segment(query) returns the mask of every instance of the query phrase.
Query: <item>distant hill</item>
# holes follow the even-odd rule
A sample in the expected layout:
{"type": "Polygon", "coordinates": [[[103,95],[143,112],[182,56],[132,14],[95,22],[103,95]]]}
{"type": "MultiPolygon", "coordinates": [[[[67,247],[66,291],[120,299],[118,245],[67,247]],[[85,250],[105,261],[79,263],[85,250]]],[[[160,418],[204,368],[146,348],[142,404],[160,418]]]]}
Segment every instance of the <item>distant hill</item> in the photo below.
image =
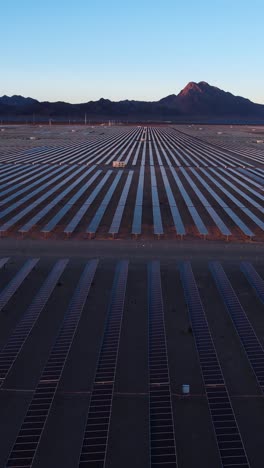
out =
{"type": "Polygon", "coordinates": [[[51,118],[55,120],[83,120],[86,113],[87,119],[96,120],[112,119],[117,120],[157,120],[168,120],[175,121],[196,119],[205,120],[223,119],[244,120],[264,120],[264,105],[256,104],[247,99],[228,93],[203,81],[198,83],[191,82],[177,95],[170,95],[158,101],[151,102],[128,100],[116,102],[105,99],[78,104],[71,104],[64,102],[40,102],[29,97],[17,96],[10,97],[6,96],[0,97],[0,120],[23,120],[27,119],[44,120],[51,118]]]}

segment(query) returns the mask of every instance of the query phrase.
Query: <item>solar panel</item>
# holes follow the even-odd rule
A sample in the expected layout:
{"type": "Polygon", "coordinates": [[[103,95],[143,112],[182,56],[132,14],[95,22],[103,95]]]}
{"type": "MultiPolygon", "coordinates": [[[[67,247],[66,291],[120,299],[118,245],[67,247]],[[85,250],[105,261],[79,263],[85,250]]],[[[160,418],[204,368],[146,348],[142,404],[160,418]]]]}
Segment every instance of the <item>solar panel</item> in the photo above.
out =
{"type": "MultiPolygon", "coordinates": [[[[12,204],[2,211],[0,213],[0,219],[2,218],[16,209],[24,203],[28,202],[28,201],[36,195],[37,195],[51,185],[71,171],[72,171],[72,167],[70,167],[65,170],[61,168],[56,169],[53,173],[53,176],[56,172],[58,175],[36,189],[32,192],[29,193],[25,196],[12,204]]],[[[19,191],[3,200],[2,201],[3,204],[9,203],[9,202],[23,193],[28,190],[28,187],[27,187],[19,191]]],[[[49,175],[45,177],[44,181],[45,180],[51,176],[49,175]]],[[[40,181],[43,182],[43,179],[40,181]]]]}
{"type": "Polygon", "coordinates": [[[0,381],[2,385],[13,365],[19,353],[24,345],[38,318],[48,301],[56,285],[68,262],[67,258],[57,261],[55,265],[30,305],[22,317],[12,334],[3,348],[0,352],[0,381]]]}
{"type": "Polygon", "coordinates": [[[200,363],[206,394],[221,460],[223,467],[250,467],[247,457],[228,392],[214,345],[207,320],[193,273],[190,262],[183,262],[180,267],[181,277],[193,332],[200,363]]]}
{"type": "Polygon", "coordinates": [[[119,231],[120,226],[122,218],[126,203],[127,198],[131,184],[134,173],[131,169],[128,174],[127,179],[120,198],[110,227],[109,232],[113,235],[117,234],[119,231]]]}
{"type": "Polygon", "coordinates": [[[20,228],[18,232],[25,233],[29,231],[33,227],[50,211],[73,190],[76,186],[82,182],[84,178],[92,172],[96,166],[91,166],[91,167],[78,177],[74,182],[69,185],[53,199],[52,200],[49,204],[44,207],[23,226],[20,228]]]}
{"type": "MultiPolygon", "coordinates": [[[[222,180],[226,183],[228,183],[228,186],[234,190],[236,192],[243,198],[249,202],[250,204],[256,208],[262,212],[260,213],[264,213],[264,209],[263,206],[256,202],[253,198],[248,195],[243,191],[239,189],[236,185],[229,181],[227,181],[226,177],[222,176],[222,174],[219,174],[219,172],[213,169],[211,169],[211,173],[212,172],[215,174],[222,180]]],[[[245,188],[247,189],[247,185],[245,188]]]]}
{"type": "Polygon", "coordinates": [[[51,232],[54,228],[65,215],[79,199],[92,184],[102,172],[101,170],[97,170],[92,176],[86,183],[81,186],[81,187],[72,197],[59,211],[44,227],[41,231],[41,232],[46,233],[51,232]]]}
{"type": "Polygon", "coordinates": [[[229,314],[233,322],[235,328],[240,339],[248,359],[262,392],[264,391],[264,349],[256,335],[254,330],[231,285],[220,263],[218,262],[210,262],[210,269],[216,284],[229,314]]]}
{"type": "Polygon", "coordinates": [[[161,216],[159,199],[157,185],[155,170],[154,166],[151,166],[150,169],[151,182],[152,204],[153,219],[154,225],[154,234],[158,235],[158,236],[163,234],[164,233],[163,228],[161,216]]]}
{"type": "MultiPolygon", "coordinates": [[[[130,134],[128,135],[124,138],[114,147],[115,151],[115,152],[110,158],[109,157],[105,163],[107,165],[111,163],[111,161],[115,160],[120,161],[123,157],[124,154],[123,154],[130,146],[133,143],[135,136],[138,132],[139,131],[135,130],[130,134]],[[119,153],[124,147],[125,149],[119,156],[119,153]]],[[[102,162],[105,158],[104,158],[100,161],[102,162]]],[[[113,150],[114,149],[111,149],[111,154],[113,150]]]]}
{"type": "Polygon", "coordinates": [[[208,231],[200,216],[195,208],[191,199],[184,187],[174,168],[170,167],[173,176],[179,190],[187,206],[189,212],[200,234],[204,235],[204,236],[208,235],[208,231]]]}
{"type": "Polygon", "coordinates": [[[108,205],[110,202],[114,192],[123,173],[123,171],[119,170],[114,179],[102,202],[96,212],[94,216],[86,230],[86,232],[87,232],[91,235],[95,234],[106,210],[108,205]]]}
{"type": "Polygon", "coordinates": [[[139,174],[138,185],[137,190],[136,201],[135,205],[134,212],[132,227],[132,234],[133,234],[137,235],[141,233],[142,218],[143,198],[144,183],[145,167],[141,166],[139,174]]]}
{"type": "Polygon", "coordinates": [[[170,207],[171,213],[173,218],[174,224],[177,234],[181,235],[181,236],[186,234],[186,233],[181,216],[171,189],[169,181],[166,172],[166,170],[162,167],[160,168],[162,177],[170,207]]]}
{"type": "MultiPolygon", "coordinates": [[[[235,197],[226,189],[213,177],[204,169],[201,169],[207,176],[224,194],[239,208],[263,230],[264,230],[264,222],[257,217],[250,209],[246,207],[235,197]]],[[[244,195],[244,198],[249,198],[248,196],[244,195]]],[[[229,182],[229,185],[234,185],[229,182]]],[[[262,211],[264,210],[260,207],[262,211]]],[[[237,188],[236,191],[238,190],[237,188]]]]}
{"type": "Polygon", "coordinates": [[[260,300],[264,303],[264,281],[258,273],[250,262],[249,262],[243,261],[240,266],[241,270],[245,275],[249,282],[255,290],[260,300]]]}
{"type": "Polygon", "coordinates": [[[148,266],[148,306],[149,328],[149,405],[150,431],[150,467],[160,466],[177,467],[177,460],[175,436],[172,406],[171,395],[171,389],[167,351],[167,345],[164,319],[164,315],[160,271],[160,263],[157,261],[152,261],[148,266]]]}
{"type": "Polygon", "coordinates": [[[7,221],[1,226],[0,227],[0,233],[5,232],[19,221],[27,214],[29,213],[40,204],[44,201],[50,196],[58,190],[64,185],[66,184],[81,171],[84,169],[81,166],[77,169],[67,177],[64,179],[59,183],[49,190],[42,195],[35,201],[29,205],[24,208],[24,209],[7,221]]]}
{"type": "MultiPolygon", "coordinates": [[[[237,177],[233,175],[230,173],[231,169],[229,167],[228,171],[225,170],[221,168],[219,168],[219,171],[223,172],[226,176],[227,175],[238,184],[245,188],[247,192],[249,192],[253,194],[256,197],[263,201],[264,201],[264,197],[263,195],[252,188],[247,184],[243,182],[237,177]]],[[[232,169],[232,173],[238,175],[236,171],[232,169]]],[[[249,180],[249,179],[245,177],[245,180],[249,180]]],[[[241,176],[243,175],[239,174],[240,177],[243,177],[241,176]]],[[[262,187],[258,185],[259,189],[260,188],[262,187]]]]}
{"type": "Polygon", "coordinates": [[[182,172],[199,199],[209,214],[216,224],[218,228],[222,234],[228,237],[231,233],[230,231],[211,205],[210,204],[206,198],[201,192],[196,185],[187,172],[184,168],[181,168],[181,172],[182,172]]]}
{"type": "Polygon", "coordinates": [[[104,468],[108,445],[108,437],[111,418],[114,387],[121,329],[125,297],[128,269],[128,261],[124,260],[118,262],[116,269],[112,290],[110,303],[108,309],[105,328],[98,359],[89,405],[79,463],[79,467],[91,467],[104,468]]]}
{"type": "MultiPolygon", "coordinates": [[[[38,173],[40,169],[40,165],[34,167],[30,165],[22,170],[20,170],[18,176],[17,174],[18,170],[12,172],[11,176],[5,178],[6,180],[8,179],[8,181],[3,183],[3,180],[1,180],[0,191],[1,189],[1,196],[6,194],[8,191],[12,190],[12,187],[8,189],[4,190],[3,189],[19,181],[22,179],[26,178],[26,180],[21,182],[18,184],[16,184],[16,188],[17,187],[37,177],[36,173],[38,173]]],[[[46,171],[48,170],[47,168],[46,171]]]]}
{"type": "Polygon", "coordinates": [[[191,168],[192,173],[193,173],[210,194],[217,202],[221,207],[228,215],[232,220],[240,229],[244,234],[250,237],[254,237],[254,234],[248,227],[239,217],[229,206],[226,202],[223,201],[221,197],[219,197],[217,193],[212,189],[198,173],[194,168],[191,168]]]}
{"type": "Polygon", "coordinates": [[[17,290],[32,270],[35,267],[39,260],[39,258],[34,258],[26,261],[22,268],[19,271],[14,277],[1,292],[0,295],[0,311],[4,308],[7,303],[12,297],[17,290]]]}
{"type": "Polygon", "coordinates": [[[69,351],[71,347],[90,288],[97,266],[99,260],[92,260],[86,265],[65,315],[63,322],[44,368],[37,386],[34,392],[33,397],[28,407],[27,412],[7,461],[6,467],[23,466],[31,467],[34,462],[36,454],[44,428],[46,424],[55,395],[64,367],[69,351]]]}
{"type": "Polygon", "coordinates": [[[72,233],[80,222],[92,203],[101,190],[112,173],[112,170],[109,170],[104,176],[103,178],[88,197],[81,207],[64,230],[64,232],[68,235],[72,233]]]}
{"type": "Polygon", "coordinates": [[[262,185],[263,187],[263,178],[254,174],[250,172],[249,171],[248,169],[238,168],[237,170],[243,174],[244,174],[248,177],[252,179],[256,182],[262,185]]]}
{"type": "MultiPolygon", "coordinates": [[[[162,133],[156,130],[155,132],[155,136],[160,145],[161,151],[167,162],[169,162],[169,159],[164,148],[166,148],[167,151],[173,160],[174,164],[177,166],[181,166],[181,162],[179,160],[171,150],[166,143],[162,136],[162,133]]],[[[168,165],[172,165],[171,163],[168,165]]],[[[182,157],[181,159],[183,159],[182,157]]]]}
{"type": "Polygon", "coordinates": [[[133,166],[137,164],[139,153],[142,145],[141,141],[139,141],[137,149],[135,153],[135,154],[132,164],[133,166]]]}

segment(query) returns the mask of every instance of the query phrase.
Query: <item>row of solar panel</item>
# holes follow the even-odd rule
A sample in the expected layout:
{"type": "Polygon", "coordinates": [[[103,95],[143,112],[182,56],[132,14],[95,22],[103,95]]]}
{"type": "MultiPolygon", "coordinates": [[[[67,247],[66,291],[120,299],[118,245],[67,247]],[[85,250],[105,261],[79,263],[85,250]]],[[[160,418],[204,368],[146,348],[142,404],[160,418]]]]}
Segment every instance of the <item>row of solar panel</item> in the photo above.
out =
{"type": "MultiPolygon", "coordinates": [[[[38,163],[65,164],[109,164],[114,160],[123,161],[127,164],[131,162],[134,166],[137,162],[142,148],[141,164],[145,164],[147,148],[147,142],[153,140],[158,162],[162,166],[164,157],[166,164],[175,166],[221,166],[219,167],[253,166],[246,162],[237,155],[228,154],[220,148],[213,147],[206,143],[200,142],[180,132],[175,133],[172,129],[154,129],[150,128],[145,131],[141,128],[123,129],[116,129],[109,131],[106,137],[90,142],[84,142],[74,143],[64,148],[54,148],[43,152],[40,150],[28,155],[14,156],[13,161],[34,164],[38,163]],[[162,154],[162,158],[157,154],[158,146],[162,154]],[[131,158],[135,152],[134,159],[131,158]]],[[[5,159],[6,162],[12,161],[12,155],[5,159]]],[[[150,165],[155,163],[153,157],[150,157],[150,165]]]]}
{"type": "MultiPolygon", "coordinates": [[[[25,416],[5,466],[12,467],[31,467],[35,459],[46,423],[50,413],[60,380],[97,267],[99,260],[90,260],[84,269],[73,296],[65,313],[64,318],[30,402],[25,416]]],[[[249,463],[212,338],[190,262],[182,262],[180,266],[181,277],[189,312],[211,417],[223,467],[249,467],[249,463]]],[[[79,466],[104,467],[108,445],[108,436],[111,420],[113,395],[128,272],[128,260],[118,262],[116,269],[103,337],[97,363],[83,438],[79,466]]],[[[177,466],[177,461],[166,336],[159,261],[149,262],[148,277],[149,342],[149,407],[150,429],[150,450],[151,466],[177,466]]],[[[29,335],[46,305],[57,283],[68,263],[67,258],[57,261],[30,305],[20,319],[16,327],[0,352],[0,381],[3,385],[29,335]]],[[[210,266],[212,273],[256,377],[258,384],[263,392],[264,348],[258,339],[220,263],[211,261],[210,266]]],[[[37,258],[28,260],[15,276],[0,293],[0,312],[40,260],[37,258]]],[[[241,268],[263,302],[264,281],[256,271],[252,264],[243,261],[241,268]]],[[[0,262],[0,268],[4,268],[8,263],[9,258],[2,258],[0,262]]]]}
{"type": "MultiPolygon", "coordinates": [[[[23,188],[16,184],[11,188],[14,193],[6,195],[6,191],[2,192],[3,197],[0,204],[8,206],[0,212],[0,219],[5,218],[15,211],[17,213],[0,226],[0,232],[4,233],[52,196],[52,200],[25,223],[18,232],[25,233],[31,230],[36,224],[65,199],[78,185],[82,184],[78,191],[73,195],[45,226],[41,231],[46,233],[50,232],[85,193],[86,191],[102,173],[101,169],[93,173],[96,166],[92,166],[85,170],[77,165],[68,167],[48,168],[42,172],[43,176],[23,188]],[[19,212],[16,211],[26,204],[19,212]],[[89,180],[84,181],[89,175],[89,180]]],[[[180,168],[180,172],[183,176],[224,237],[232,234],[230,230],[212,205],[215,201],[228,216],[246,236],[253,237],[254,233],[243,220],[239,217],[225,200],[229,198],[233,206],[252,221],[263,231],[264,225],[262,219],[253,212],[252,208],[258,210],[262,216],[264,210],[262,205],[245,192],[249,192],[263,202],[263,195],[239,179],[234,172],[230,176],[235,182],[228,181],[228,186],[248,203],[248,207],[244,204],[220,183],[217,178],[226,183],[227,170],[202,169],[198,172],[195,168],[190,168],[191,172],[210,195],[212,202],[208,200],[198,187],[196,182],[184,168],[180,168]],[[212,187],[216,187],[223,193],[225,198],[221,198],[212,187]],[[213,184],[209,185],[205,179],[210,180],[213,184]],[[237,185],[243,187],[242,191],[237,185]]],[[[194,202],[180,179],[179,174],[171,165],[169,169],[179,192],[183,199],[196,227],[201,235],[208,236],[208,230],[197,210],[194,202]]],[[[73,232],[113,172],[109,170],[81,206],[64,231],[68,235],[73,232]]],[[[165,168],[161,166],[160,171],[168,200],[177,235],[185,235],[185,229],[165,168]]],[[[111,186],[86,231],[92,235],[96,233],[107,207],[110,202],[124,171],[118,171],[111,186]]],[[[154,229],[156,235],[164,234],[155,169],[151,166],[150,171],[154,229]]],[[[141,229],[145,168],[141,166],[139,176],[132,228],[132,234],[141,234],[141,229]]],[[[114,235],[118,233],[132,181],[133,171],[129,171],[109,232],[114,235]]]]}

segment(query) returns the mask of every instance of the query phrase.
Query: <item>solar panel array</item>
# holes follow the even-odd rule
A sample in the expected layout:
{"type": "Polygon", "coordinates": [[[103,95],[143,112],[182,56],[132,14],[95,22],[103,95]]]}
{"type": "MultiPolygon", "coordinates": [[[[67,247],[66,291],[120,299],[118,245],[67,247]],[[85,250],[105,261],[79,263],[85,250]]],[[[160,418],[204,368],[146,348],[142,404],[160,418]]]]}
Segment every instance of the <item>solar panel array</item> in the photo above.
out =
{"type": "Polygon", "coordinates": [[[66,360],[87,298],[97,265],[98,261],[94,260],[89,262],[84,270],[76,289],[75,293],[70,303],[63,322],[42,373],[32,399],[30,403],[25,417],[9,456],[6,466],[9,467],[21,466],[26,467],[31,467],[34,461],[36,454],[42,435],[55,395],[66,360]]]}
{"type": "Polygon", "coordinates": [[[120,261],[117,266],[114,281],[111,300],[108,311],[106,324],[103,337],[95,374],[90,400],[79,464],[80,467],[104,467],[106,458],[110,422],[111,418],[114,387],[121,329],[123,315],[128,269],[128,261],[120,261]]]}
{"type": "MultiPolygon", "coordinates": [[[[264,224],[263,189],[264,178],[261,166],[264,160],[251,154],[227,149],[193,137],[174,127],[138,127],[85,128],[74,133],[64,130],[61,134],[57,145],[40,144],[25,151],[8,151],[0,156],[0,232],[2,236],[12,235],[46,237],[99,237],[149,236],[171,238],[204,238],[228,240],[263,239],[264,224]],[[112,165],[113,161],[122,161],[126,166],[119,173],[112,165]]],[[[46,130],[39,129],[40,135],[46,135],[46,130]]]]}
{"type": "Polygon", "coordinates": [[[230,398],[226,386],[221,368],[214,345],[197,286],[190,263],[186,262],[181,265],[181,276],[191,321],[197,351],[199,358],[208,403],[223,467],[249,467],[249,464],[230,398]]]}
{"type": "MultiPolygon", "coordinates": [[[[150,466],[185,466],[186,451],[196,447],[192,466],[198,463],[207,468],[212,466],[256,468],[255,450],[263,454],[263,444],[255,446],[255,431],[247,431],[251,420],[248,414],[253,411],[263,420],[261,401],[254,393],[244,393],[244,380],[249,379],[253,385],[255,375],[261,391],[264,387],[264,350],[258,336],[262,331],[260,321],[256,332],[248,317],[248,313],[262,315],[264,309],[260,300],[254,310],[242,307],[222,265],[215,261],[204,265],[201,277],[201,267],[186,260],[178,264],[173,260],[164,262],[139,260],[89,260],[39,258],[26,260],[22,266],[20,260],[4,257],[0,259],[1,292],[8,315],[0,313],[1,330],[0,371],[2,424],[2,442],[0,451],[1,467],[25,467],[38,466],[44,454],[48,461],[45,466],[55,466],[73,450],[71,466],[111,468],[113,462],[117,468],[124,466],[123,460],[117,463],[124,425],[129,431],[128,467],[132,466],[135,455],[132,441],[135,433],[143,432],[145,439],[143,445],[150,466]],[[216,301],[230,315],[250,363],[241,373],[241,392],[234,392],[228,371],[223,348],[229,347],[228,339],[221,343],[218,330],[209,324],[219,320],[219,310],[215,312],[216,301]],[[179,393],[183,366],[185,375],[192,379],[196,372],[201,373],[202,382],[187,395],[179,393]],[[146,384],[137,385],[138,391],[130,391],[132,370],[126,364],[128,353],[147,361],[144,373],[142,363],[136,362],[134,377],[138,382],[145,379],[146,384]],[[214,453],[215,464],[199,449],[199,431],[202,437],[212,433],[208,449],[214,453]],[[64,424],[70,434],[76,432],[73,443],[63,442],[64,454],[56,443],[66,437],[59,427],[64,424]],[[136,412],[137,424],[128,421],[118,405],[118,401],[128,406],[133,401],[129,418],[136,412]],[[207,402],[211,418],[207,418],[203,405],[199,403],[199,417],[195,419],[190,408],[196,408],[196,401],[207,402]],[[48,339],[45,349],[37,346],[34,336],[42,343],[46,342],[47,325],[54,328],[53,339],[48,339]],[[5,423],[4,406],[11,396],[15,404],[8,407],[8,431],[3,427],[5,423]],[[193,355],[186,352],[192,341],[195,345],[200,364],[197,368],[193,355]],[[32,375],[31,385],[21,386],[22,369],[32,375]],[[80,404],[81,411],[75,413],[72,420],[67,400],[70,396],[70,405],[80,404]],[[129,384],[126,391],[122,390],[120,367],[125,366],[123,377],[129,384]],[[134,319],[135,308],[129,307],[133,303],[138,310],[136,323],[128,330],[124,330],[134,319]],[[183,319],[192,326],[190,334],[182,330],[183,319]],[[38,366],[31,367],[31,359],[39,354],[41,358],[38,366]],[[52,318],[58,311],[58,303],[63,304],[55,327],[52,318]],[[138,273],[142,288],[138,293],[134,281],[138,273]],[[20,302],[24,291],[31,291],[32,297],[20,302]],[[203,307],[200,292],[211,297],[203,307]],[[212,271],[214,281],[208,290],[208,277],[212,271]],[[97,336],[95,345],[89,346],[92,334],[97,336]],[[69,392],[67,385],[67,374],[73,390],[69,392]],[[52,427],[55,422],[57,436],[52,435],[52,427]],[[185,417],[192,427],[184,427],[185,417]],[[76,382],[77,374],[85,385],[76,382]],[[6,316],[13,319],[7,327],[6,316]],[[90,385],[85,377],[91,373],[90,385]],[[98,318],[101,314],[101,325],[98,329],[98,318]],[[67,368],[67,364],[72,358],[72,367],[67,368]],[[69,288],[67,302],[63,299],[69,288]],[[131,340],[128,348],[125,336],[131,340]],[[85,347],[89,352],[82,358],[85,347]],[[24,280],[30,275],[30,284],[24,280]],[[82,343],[80,332],[86,338],[82,343]],[[111,458],[115,450],[115,463],[111,458]],[[107,307],[102,311],[104,300],[107,307]],[[21,410],[16,418],[17,407],[21,410]],[[189,439],[183,442],[183,435],[189,439]],[[203,433],[202,424],[207,428],[203,433]]],[[[237,286],[237,276],[243,282],[244,273],[260,299],[263,288],[263,262],[257,262],[259,274],[253,263],[245,261],[230,268],[228,261],[225,266],[237,286]]],[[[146,466],[143,455],[139,451],[137,458],[140,468],[146,466]]],[[[230,345],[240,349],[240,340],[230,345]]],[[[254,291],[249,284],[249,291],[254,297],[254,291]]]]}
{"type": "Polygon", "coordinates": [[[171,391],[169,371],[165,327],[160,272],[160,266],[158,261],[153,261],[149,266],[148,294],[149,300],[148,304],[149,316],[149,406],[150,428],[150,467],[156,467],[167,466],[177,468],[177,459],[171,396],[171,391]]]}

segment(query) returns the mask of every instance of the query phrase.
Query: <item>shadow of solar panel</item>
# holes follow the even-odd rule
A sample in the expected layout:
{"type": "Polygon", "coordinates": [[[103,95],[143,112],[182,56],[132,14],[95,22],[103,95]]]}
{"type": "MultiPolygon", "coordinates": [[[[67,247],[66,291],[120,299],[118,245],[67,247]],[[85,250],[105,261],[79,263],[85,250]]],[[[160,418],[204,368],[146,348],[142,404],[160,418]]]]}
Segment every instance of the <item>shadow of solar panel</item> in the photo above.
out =
{"type": "Polygon", "coordinates": [[[35,267],[39,260],[39,258],[33,258],[35,259],[30,259],[26,261],[22,268],[20,270],[15,276],[0,293],[0,311],[4,308],[7,303],[12,297],[17,290],[21,285],[25,279],[33,269],[35,267]]]}
{"type": "Polygon", "coordinates": [[[264,281],[257,272],[253,266],[250,262],[244,262],[246,261],[242,262],[240,266],[241,270],[245,275],[249,282],[255,290],[260,300],[264,303],[264,281]]]}
{"type": "Polygon", "coordinates": [[[24,314],[10,337],[4,347],[0,352],[0,380],[3,382],[7,375],[10,371],[17,357],[36,322],[40,314],[44,308],[68,262],[68,260],[64,259],[58,261],[53,268],[51,272],[36,295],[33,301],[24,314]]]}
{"type": "Polygon", "coordinates": [[[240,339],[250,364],[262,391],[264,388],[264,350],[262,345],[257,337],[253,328],[233,289],[231,284],[224,271],[221,264],[218,262],[210,262],[210,270],[229,314],[240,339]]]}

